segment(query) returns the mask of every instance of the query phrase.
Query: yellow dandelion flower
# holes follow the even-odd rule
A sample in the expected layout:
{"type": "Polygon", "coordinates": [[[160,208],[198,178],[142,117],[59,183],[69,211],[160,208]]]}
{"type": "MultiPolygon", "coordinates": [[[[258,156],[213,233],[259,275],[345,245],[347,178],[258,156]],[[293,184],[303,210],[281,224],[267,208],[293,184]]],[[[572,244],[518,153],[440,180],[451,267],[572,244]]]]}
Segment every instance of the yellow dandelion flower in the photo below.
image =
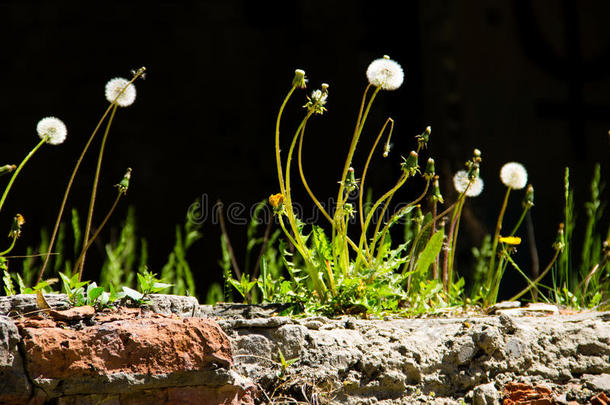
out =
{"type": "Polygon", "coordinates": [[[276,194],[269,197],[269,202],[274,209],[278,208],[284,202],[284,198],[282,194],[280,193],[276,194]]]}
{"type": "Polygon", "coordinates": [[[515,246],[520,244],[521,242],[521,238],[519,237],[513,236],[510,236],[506,237],[499,237],[499,241],[502,243],[515,246]]]}

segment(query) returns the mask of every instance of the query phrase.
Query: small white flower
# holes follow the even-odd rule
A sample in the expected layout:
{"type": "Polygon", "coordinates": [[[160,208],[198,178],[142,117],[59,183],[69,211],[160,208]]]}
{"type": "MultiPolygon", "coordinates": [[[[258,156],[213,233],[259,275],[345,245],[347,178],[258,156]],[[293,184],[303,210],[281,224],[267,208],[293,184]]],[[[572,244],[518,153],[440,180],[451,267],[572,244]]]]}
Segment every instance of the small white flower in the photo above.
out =
{"type": "Polygon", "coordinates": [[[511,162],[506,164],[501,168],[500,175],[501,181],[508,187],[512,189],[521,189],[525,187],[527,183],[528,174],[526,170],[522,164],[515,162],[511,162]]]}
{"type": "Polygon", "coordinates": [[[476,197],[482,192],[484,184],[483,180],[479,177],[476,178],[472,184],[468,187],[470,180],[468,176],[468,172],[464,170],[460,170],[454,175],[453,180],[454,186],[457,192],[461,194],[466,190],[466,196],[471,197],[476,197]]]}
{"type": "Polygon", "coordinates": [[[129,81],[123,78],[113,78],[106,84],[105,91],[105,96],[107,100],[111,103],[116,101],[117,106],[126,107],[130,105],[135,101],[136,95],[136,90],[134,85],[129,83],[129,81]]]}
{"type": "Polygon", "coordinates": [[[314,103],[318,102],[317,103],[322,106],[326,104],[328,93],[323,92],[320,90],[314,90],[311,95],[311,99],[314,103]]]}
{"type": "Polygon", "coordinates": [[[374,60],[369,66],[366,73],[369,83],[377,87],[380,87],[385,90],[394,90],[398,88],[402,85],[404,78],[403,68],[396,62],[391,60],[387,55],[382,58],[374,60]]]}
{"type": "Polygon", "coordinates": [[[63,143],[66,138],[67,134],[67,129],[64,123],[60,119],[53,117],[47,117],[40,120],[37,125],[36,129],[38,134],[40,138],[45,140],[49,144],[55,145],[63,143]]]}

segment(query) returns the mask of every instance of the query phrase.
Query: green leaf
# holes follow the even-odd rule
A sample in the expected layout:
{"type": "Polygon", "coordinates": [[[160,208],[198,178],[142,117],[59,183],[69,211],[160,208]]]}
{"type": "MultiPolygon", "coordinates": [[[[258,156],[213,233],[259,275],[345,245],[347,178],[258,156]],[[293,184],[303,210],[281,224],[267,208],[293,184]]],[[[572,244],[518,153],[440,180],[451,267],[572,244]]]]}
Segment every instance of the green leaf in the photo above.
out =
{"type": "Polygon", "coordinates": [[[420,255],[416,264],[415,269],[416,273],[423,274],[427,271],[429,267],[434,261],[440,252],[443,242],[444,232],[443,228],[434,234],[430,239],[420,255]]]}
{"type": "Polygon", "coordinates": [[[101,296],[104,291],[103,287],[98,287],[96,283],[94,282],[93,282],[88,286],[87,291],[87,300],[90,305],[94,304],[99,297],[101,296]]]}
{"type": "Polygon", "coordinates": [[[144,297],[145,296],[141,293],[128,287],[123,286],[122,289],[126,296],[135,301],[141,301],[144,297]]]}

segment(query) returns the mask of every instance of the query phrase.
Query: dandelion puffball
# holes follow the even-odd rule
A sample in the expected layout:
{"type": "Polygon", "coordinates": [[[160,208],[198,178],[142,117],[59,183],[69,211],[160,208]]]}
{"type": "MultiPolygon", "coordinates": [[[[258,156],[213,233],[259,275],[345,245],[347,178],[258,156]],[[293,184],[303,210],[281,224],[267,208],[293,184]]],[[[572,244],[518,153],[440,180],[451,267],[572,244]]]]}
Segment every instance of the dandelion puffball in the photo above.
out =
{"type": "Polygon", "coordinates": [[[67,129],[64,123],[60,119],[53,117],[47,117],[40,120],[37,125],[36,129],[38,134],[40,138],[45,140],[49,144],[55,145],[63,143],[66,138],[67,134],[67,129]]]}
{"type": "Polygon", "coordinates": [[[125,107],[130,106],[135,101],[136,95],[136,90],[134,85],[130,83],[127,79],[121,78],[113,78],[106,84],[105,91],[105,96],[107,100],[111,103],[116,102],[117,106],[125,107]]]}
{"type": "Polygon", "coordinates": [[[464,170],[460,170],[454,175],[453,180],[454,186],[457,192],[461,194],[466,191],[466,197],[476,197],[482,192],[484,184],[482,178],[478,177],[474,180],[472,184],[468,187],[470,180],[468,176],[468,172],[464,170]]]}
{"type": "Polygon", "coordinates": [[[396,62],[392,60],[387,56],[384,57],[373,61],[369,66],[366,73],[369,83],[377,87],[380,87],[385,90],[394,90],[398,88],[402,85],[404,78],[403,68],[396,62]]]}
{"type": "Polygon", "coordinates": [[[521,189],[525,187],[527,183],[528,174],[526,170],[522,164],[515,162],[511,162],[506,164],[501,168],[500,175],[501,181],[508,187],[512,189],[521,189]]]}

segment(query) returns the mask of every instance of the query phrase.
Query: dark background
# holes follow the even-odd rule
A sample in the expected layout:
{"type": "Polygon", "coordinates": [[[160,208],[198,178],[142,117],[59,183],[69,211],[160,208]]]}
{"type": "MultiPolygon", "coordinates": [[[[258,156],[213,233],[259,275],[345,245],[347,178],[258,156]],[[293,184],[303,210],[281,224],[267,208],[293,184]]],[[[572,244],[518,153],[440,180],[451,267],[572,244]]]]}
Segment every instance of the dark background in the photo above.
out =
{"type": "MultiPolygon", "coordinates": [[[[504,191],[497,174],[505,161],[522,161],[537,192],[533,216],[542,267],[550,258],[557,225],[562,219],[564,166],[571,167],[578,209],[583,207],[595,161],[602,163],[604,180],[608,178],[610,111],[610,3],[606,1],[506,1],[465,2],[451,0],[389,2],[379,1],[215,1],[182,2],[124,1],[119,3],[70,1],[36,3],[26,1],[0,2],[1,57],[0,142],[3,163],[17,163],[38,140],[34,126],[43,116],[59,116],[68,126],[68,140],[61,146],[44,146],[21,174],[2,213],[0,225],[7,230],[15,211],[23,214],[28,222],[15,254],[38,242],[40,227],[52,227],[72,166],[107,104],[103,94],[106,81],[117,76],[129,77],[130,69],[147,66],[147,80],[136,82],[138,96],[133,106],[119,110],[108,141],[97,205],[97,222],[115,198],[114,188],[128,166],[134,168],[131,187],[112,223],[117,228],[130,204],[136,207],[139,235],[149,239],[151,271],[159,272],[174,243],[174,225],[183,222],[190,203],[206,196],[209,210],[217,199],[249,206],[278,191],[273,146],[275,116],[297,67],[306,70],[311,91],[325,81],[330,84],[329,112],[309,123],[305,146],[305,168],[314,191],[323,199],[334,196],[366,79],[364,72],[371,61],[387,53],[404,67],[407,80],[398,91],[381,93],[370,117],[355,165],[358,172],[371,141],[388,115],[396,120],[391,157],[374,161],[368,181],[379,194],[397,180],[401,156],[416,147],[413,137],[431,124],[433,131],[428,153],[436,159],[445,198],[454,201],[450,178],[479,147],[484,159],[481,174],[487,185],[481,196],[467,203],[460,245],[466,252],[494,227],[504,191]]],[[[210,281],[220,279],[219,225],[209,220],[203,225],[204,238],[189,252],[200,295],[210,281]]],[[[92,149],[80,172],[68,206],[77,206],[84,217],[97,149],[92,149]]],[[[301,91],[290,103],[284,123],[283,150],[298,121],[305,98],[301,91]]],[[[244,252],[246,226],[230,223],[229,229],[238,257],[244,252]]],[[[86,278],[95,278],[101,257],[99,244],[89,255],[86,278]]],[[[514,193],[508,222],[518,215],[522,191],[514,193]]],[[[297,198],[312,212],[306,196],[297,188],[297,198]]],[[[106,243],[112,233],[109,229],[100,239],[106,243]]],[[[530,266],[526,256],[522,267],[530,266]]]]}

